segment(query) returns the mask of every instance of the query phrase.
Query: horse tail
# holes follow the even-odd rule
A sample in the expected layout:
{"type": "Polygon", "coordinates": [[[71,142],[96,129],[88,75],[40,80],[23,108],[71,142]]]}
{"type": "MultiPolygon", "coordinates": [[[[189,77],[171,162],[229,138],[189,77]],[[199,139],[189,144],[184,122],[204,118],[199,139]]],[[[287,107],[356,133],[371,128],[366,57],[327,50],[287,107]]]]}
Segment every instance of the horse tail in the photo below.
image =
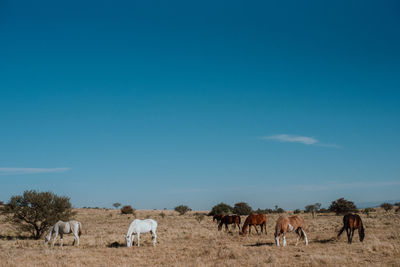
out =
{"type": "Polygon", "coordinates": [[[343,232],[349,224],[348,219],[349,215],[345,215],[343,218],[343,226],[338,233],[337,237],[339,237],[343,232]]]}
{"type": "Polygon", "coordinates": [[[247,233],[247,229],[249,224],[247,220],[246,220],[243,225],[242,228],[242,235],[245,235],[247,233]]]}
{"type": "Polygon", "coordinates": [[[78,228],[78,236],[80,237],[82,233],[82,225],[79,221],[78,224],[79,225],[78,228]]]}

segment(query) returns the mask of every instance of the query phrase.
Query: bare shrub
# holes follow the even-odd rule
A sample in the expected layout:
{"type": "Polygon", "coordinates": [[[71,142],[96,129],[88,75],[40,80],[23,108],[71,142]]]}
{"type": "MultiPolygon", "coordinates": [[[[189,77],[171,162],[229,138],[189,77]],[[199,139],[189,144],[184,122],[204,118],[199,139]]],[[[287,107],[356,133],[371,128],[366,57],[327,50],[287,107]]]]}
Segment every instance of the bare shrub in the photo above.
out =
{"type": "Polygon", "coordinates": [[[368,218],[371,212],[375,212],[375,209],[373,208],[366,208],[362,210],[362,213],[366,214],[368,216],[368,218]]]}
{"type": "Polygon", "coordinates": [[[305,212],[308,213],[312,213],[313,218],[315,218],[315,212],[316,214],[319,210],[321,206],[321,203],[314,203],[316,204],[307,205],[305,208],[305,212]]]}
{"type": "Polygon", "coordinates": [[[393,205],[389,203],[383,203],[379,206],[382,208],[387,212],[388,212],[393,209],[393,205]]]}
{"type": "Polygon", "coordinates": [[[205,214],[201,213],[196,213],[194,214],[196,219],[200,224],[202,220],[203,220],[205,216],[205,214]]]}
{"type": "Polygon", "coordinates": [[[116,202],[118,203],[113,203],[113,208],[114,206],[117,210],[119,206],[120,208],[121,204],[121,203],[116,202]]]}
{"type": "Polygon", "coordinates": [[[174,208],[174,210],[178,212],[181,215],[185,214],[187,212],[192,210],[187,206],[185,205],[180,205],[174,208]]]}

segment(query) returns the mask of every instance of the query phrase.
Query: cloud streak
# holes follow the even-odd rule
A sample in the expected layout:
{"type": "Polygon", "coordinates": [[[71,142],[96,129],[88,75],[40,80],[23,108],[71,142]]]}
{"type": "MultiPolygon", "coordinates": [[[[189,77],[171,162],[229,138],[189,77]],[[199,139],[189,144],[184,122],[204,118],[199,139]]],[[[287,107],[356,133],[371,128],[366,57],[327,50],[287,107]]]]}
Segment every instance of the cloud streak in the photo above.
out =
{"type": "Polygon", "coordinates": [[[33,174],[52,173],[54,173],[67,171],[71,168],[1,168],[0,166],[0,176],[9,175],[16,175],[33,174]]]}
{"type": "Polygon", "coordinates": [[[275,135],[260,137],[261,140],[269,140],[276,141],[284,143],[298,143],[306,145],[311,145],[325,147],[337,148],[341,148],[340,146],[333,144],[328,144],[322,143],[318,140],[312,137],[284,134],[278,134],[280,135],[275,135]]]}

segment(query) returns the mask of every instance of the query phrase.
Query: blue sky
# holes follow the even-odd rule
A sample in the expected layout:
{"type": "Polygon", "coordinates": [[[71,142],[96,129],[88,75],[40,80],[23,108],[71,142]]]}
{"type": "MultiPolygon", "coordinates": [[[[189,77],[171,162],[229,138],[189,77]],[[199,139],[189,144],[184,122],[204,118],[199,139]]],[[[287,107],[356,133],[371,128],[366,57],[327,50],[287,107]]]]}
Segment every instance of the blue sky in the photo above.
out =
{"type": "Polygon", "coordinates": [[[0,201],[27,189],[46,190],[69,196],[76,207],[87,206],[109,207],[116,201],[142,209],[171,208],[179,204],[186,204],[195,209],[207,209],[222,201],[231,204],[244,200],[255,208],[271,208],[278,205],[284,208],[301,208],[310,203],[320,202],[325,206],[342,196],[358,203],[398,199],[400,194],[400,22],[398,1],[337,1],[330,3],[319,1],[207,1],[193,3],[189,1],[40,1],[1,1],[0,9],[0,201]]]}

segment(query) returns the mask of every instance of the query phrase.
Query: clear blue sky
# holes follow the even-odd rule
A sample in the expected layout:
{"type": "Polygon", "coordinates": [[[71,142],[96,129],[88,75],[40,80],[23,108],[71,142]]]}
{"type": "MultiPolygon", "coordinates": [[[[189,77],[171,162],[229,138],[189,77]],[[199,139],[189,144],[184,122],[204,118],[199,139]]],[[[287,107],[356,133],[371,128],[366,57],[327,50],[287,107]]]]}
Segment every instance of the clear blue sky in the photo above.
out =
{"type": "Polygon", "coordinates": [[[360,202],[400,199],[400,2],[395,1],[211,1],[17,1],[0,1],[0,200],[7,201],[11,195],[20,194],[26,189],[47,190],[70,197],[75,207],[88,206],[110,207],[113,202],[120,202],[140,209],[171,208],[179,204],[186,204],[195,209],[207,209],[222,201],[231,204],[244,200],[255,208],[271,208],[278,205],[284,208],[301,208],[310,203],[321,202],[325,206],[340,197],[360,202]]]}

